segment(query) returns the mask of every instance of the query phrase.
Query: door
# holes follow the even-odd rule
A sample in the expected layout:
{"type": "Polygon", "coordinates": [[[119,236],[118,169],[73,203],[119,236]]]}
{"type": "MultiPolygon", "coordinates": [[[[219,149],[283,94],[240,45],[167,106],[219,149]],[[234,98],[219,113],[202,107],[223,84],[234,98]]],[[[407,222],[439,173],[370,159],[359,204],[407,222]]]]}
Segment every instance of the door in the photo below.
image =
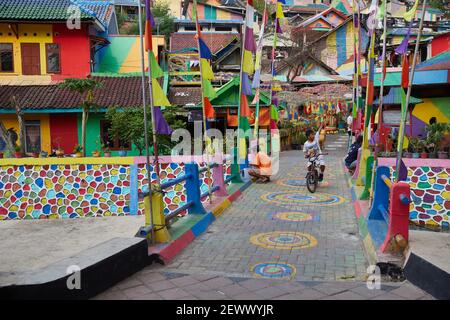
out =
{"type": "Polygon", "coordinates": [[[40,45],[37,43],[21,43],[22,65],[22,75],[41,75],[40,62],[40,45]]]}

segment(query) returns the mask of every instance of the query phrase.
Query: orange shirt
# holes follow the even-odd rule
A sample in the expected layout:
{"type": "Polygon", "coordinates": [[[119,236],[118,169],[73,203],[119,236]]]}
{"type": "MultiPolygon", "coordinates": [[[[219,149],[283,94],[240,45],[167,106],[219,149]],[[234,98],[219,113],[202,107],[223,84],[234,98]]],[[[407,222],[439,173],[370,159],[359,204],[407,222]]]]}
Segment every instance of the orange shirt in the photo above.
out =
{"type": "Polygon", "coordinates": [[[271,160],[269,156],[265,153],[259,151],[255,158],[253,165],[259,168],[260,172],[261,175],[270,176],[272,175],[271,164],[271,160]]]}

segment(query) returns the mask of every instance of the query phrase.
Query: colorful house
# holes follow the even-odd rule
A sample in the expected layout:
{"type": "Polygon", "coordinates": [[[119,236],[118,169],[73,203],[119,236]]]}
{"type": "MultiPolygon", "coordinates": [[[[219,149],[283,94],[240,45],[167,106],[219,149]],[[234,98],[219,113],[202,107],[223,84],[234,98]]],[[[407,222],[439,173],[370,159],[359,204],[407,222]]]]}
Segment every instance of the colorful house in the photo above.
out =
{"type": "MultiPolygon", "coordinates": [[[[30,153],[36,150],[51,153],[53,149],[62,148],[66,154],[71,154],[74,147],[81,142],[81,99],[79,93],[59,88],[57,84],[45,85],[24,86],[16,85],[0,86],[0,120],[8,129],[12,128],[19,132],[17,120],[14,109],[10,102],[10,97],[15,97],[17,102],[21,107],[24,114],[26,141],[25,152],[30,153]]],[[[87,137],[86,154],[90,155],[94,150],[100,150],[102,142],[109,145],[113,155],[117,155],[117,151],[126,150],[131,155],[139,155],[138,151],[130,141],[120,141],[111,137],[108,132],[109,124],[104,117],[107,108],[112,106],[125,107],[142,107],[142,99],[141,76],[132,76],[98,77],[94,76],[91,78],[102,83],[102,87],[94,90],[94,103],[99,106],[98,110],[90,113],[87,125],[87,137]]],[[[0,142],[0,153],[6,145],[0,142]]]]}
{"type": "Polygon", "coordinates": [[[0,0],[0,49],[1,53],[0,74],[0,84],[15,83],[25,83],[30,80],[48,83],[70,77],[86,77],[93,69],[98,51],[109,43],[105,37],[110,33],[118,32],[113,5],[107,1],[78,1],[76,6],[71,0],[40,1],[24,0],[0,0]],[[72,18],[80,16],[80,24],[72,18]]]}
{"type": "MultiPolygon", "coordinates": [[[[335,70],[347,63],[353,57],[354,51],[353,22],[353,18],[351,15],[347,20],[335,28],[326,33],[319,38],[312,44],[315,49],[315,55],[327,65],[335,70]]],[[[369,40],[366,32],[363,30],[361,33],[362,49],[363,53],[366,50],[369,40]]]]}

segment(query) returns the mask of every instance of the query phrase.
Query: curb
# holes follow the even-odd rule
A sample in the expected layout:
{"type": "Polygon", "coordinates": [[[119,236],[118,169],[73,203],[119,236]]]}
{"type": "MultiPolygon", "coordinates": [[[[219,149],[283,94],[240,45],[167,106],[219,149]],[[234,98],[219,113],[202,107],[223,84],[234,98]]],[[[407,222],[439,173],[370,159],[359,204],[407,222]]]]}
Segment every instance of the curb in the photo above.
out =
{"type": "Polygon", "coordinates": [[[438,299],[446,300],[450,300],[450,274],[417,255],[412,252],[411,251],[403,270],[406,277],[409,282],[438,299]]]}
{"type": "Polygon", "coordinates": [[[68,258],[50,265],[31,273],[23,273],[17,280],[18,283],[22,282],[22,284],[12,284],[0,288],[0,299],[5,300],[23,300],[27,299],[50,300],[72,300],[89,299],[111,287],[152,263],[152,259],[148,256],[147,251],[148,245],[146,239],[136,239],[116,238],[89,249],[88,249],[73,257],[68,258]],[[73,275],[67,275],[66,270],[67,266],[77,263],[82,266],[79,273],[80,277],[80,289],[69,290],[66,282],[73,283],[69,277],[73,277],[73,275]],[[114,241],[118,246],[127,240],[134,243],[127,246],[122,244],[122,249],[109,256],[99,257],[100,253],[110,250],[114,250],[114,241]]]}

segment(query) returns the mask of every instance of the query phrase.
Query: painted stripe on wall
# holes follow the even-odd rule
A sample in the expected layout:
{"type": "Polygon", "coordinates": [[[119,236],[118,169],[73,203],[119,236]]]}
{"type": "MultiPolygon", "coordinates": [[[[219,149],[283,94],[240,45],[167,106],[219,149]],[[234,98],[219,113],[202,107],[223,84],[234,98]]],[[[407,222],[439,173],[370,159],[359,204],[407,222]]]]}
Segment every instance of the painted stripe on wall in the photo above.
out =
{"type": "Polygon", "coordinates": [[[138,177],[137,179],[138,173],[138,166],[136,165],[131,165],[130,168],[130,198],[129,203],[130,211],[130,215],[137,215],[138,213],[138,177]]]}
{"type": "Polygon", "coordinates": [[[339,28],[336,32],[336,38],[337,58],[337,63],[339,67],[347,61],[347,43],[346,39],[347,33],[347,28],[345,27],[341,27],[343,28],[339,28]]]}

